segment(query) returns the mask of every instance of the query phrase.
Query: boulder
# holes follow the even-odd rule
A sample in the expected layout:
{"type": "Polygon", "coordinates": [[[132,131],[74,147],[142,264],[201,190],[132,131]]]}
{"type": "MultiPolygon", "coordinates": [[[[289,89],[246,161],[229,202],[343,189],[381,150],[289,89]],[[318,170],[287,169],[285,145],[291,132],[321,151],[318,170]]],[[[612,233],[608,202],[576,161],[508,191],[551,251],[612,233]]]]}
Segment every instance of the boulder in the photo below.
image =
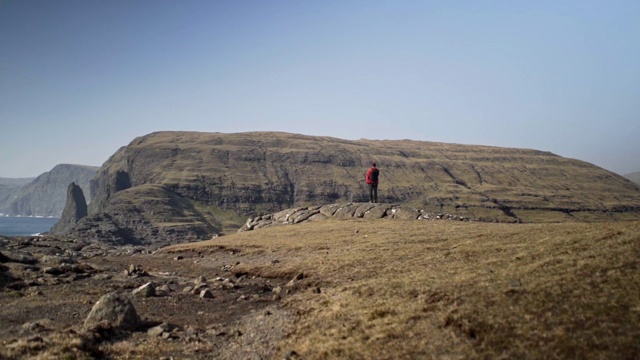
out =
{"type": "Polygon", "coordinates": [[[132,291],[132,295],[146,298],[155,296],[156,294],[155,284],[151,283],[153,282],[149,282],[132,291]]]}
{"type": "Polygon", "coordinates": [[[126,330],[135,330],[140,326],[141,320],[130,300],[122,294],[115,293],[111,293],[103,296],[95,303],[86,319],[84,323],[84,328],[89,328],[105,325],[112,328],[126,330]]]}
{"type": "Polygon", "coordinates": [[[420,211],[412,207],[404,205],[402,205],[393,210],[393,218],[396,219],[411,220],[415,220],[421,215],[420,211]]]}

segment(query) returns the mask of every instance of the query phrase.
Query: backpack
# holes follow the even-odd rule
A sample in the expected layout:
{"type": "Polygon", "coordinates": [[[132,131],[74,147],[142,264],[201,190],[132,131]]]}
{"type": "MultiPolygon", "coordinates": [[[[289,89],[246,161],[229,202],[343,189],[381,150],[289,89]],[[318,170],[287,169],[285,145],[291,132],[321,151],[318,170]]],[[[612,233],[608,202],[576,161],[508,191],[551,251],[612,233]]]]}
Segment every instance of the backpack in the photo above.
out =
{"type": "Polygon", "coordinates": [[[378,182],[379,170],[376,168],[375,167],[371,173],[370,177],[371,181],[376,182],[378,182]]]}

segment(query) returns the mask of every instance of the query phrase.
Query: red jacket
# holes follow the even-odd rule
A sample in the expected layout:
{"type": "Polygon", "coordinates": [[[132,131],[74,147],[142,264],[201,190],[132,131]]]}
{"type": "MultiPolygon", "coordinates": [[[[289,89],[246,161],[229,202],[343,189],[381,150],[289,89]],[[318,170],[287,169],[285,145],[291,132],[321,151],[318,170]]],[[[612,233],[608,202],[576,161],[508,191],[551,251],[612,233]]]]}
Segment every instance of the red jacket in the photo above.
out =
{"type": "Polygon", "coordinates": [[[367,171],[366,176],[366,183],[369,184],[378,184],[379,171],[380,170],[375,167],[372,167],[367,171]],[[374,171],[378,173],[378,177],[376,177],[376,181],[372,179],[372,174],[374,171]]]}

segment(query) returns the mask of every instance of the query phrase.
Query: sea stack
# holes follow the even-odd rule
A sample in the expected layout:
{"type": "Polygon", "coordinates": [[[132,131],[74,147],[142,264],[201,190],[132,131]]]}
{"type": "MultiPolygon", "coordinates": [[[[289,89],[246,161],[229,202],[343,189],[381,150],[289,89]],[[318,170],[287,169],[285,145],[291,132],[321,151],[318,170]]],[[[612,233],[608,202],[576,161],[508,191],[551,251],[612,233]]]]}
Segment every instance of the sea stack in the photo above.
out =
{"type": "Polygon", "coordinates": [[[58,235],[67,233],[74,228],[78,221],[87,216],[87,206],[84,194],[81,188],[73,182],[68,186],[67,193],[67,197],[65,207],[63,211],[62,216],[58,223],[51,229],[51,233],[58,235]]]}

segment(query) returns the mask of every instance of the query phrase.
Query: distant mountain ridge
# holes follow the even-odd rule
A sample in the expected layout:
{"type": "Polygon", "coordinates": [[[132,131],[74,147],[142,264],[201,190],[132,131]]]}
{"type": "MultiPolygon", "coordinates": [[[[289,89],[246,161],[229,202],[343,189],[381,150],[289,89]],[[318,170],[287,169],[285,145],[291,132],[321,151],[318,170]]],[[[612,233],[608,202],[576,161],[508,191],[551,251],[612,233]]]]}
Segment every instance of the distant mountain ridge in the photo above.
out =
{"type": "Polygon", "coordinates": [[[345,202],[365,202],[369,199],[363,176],[373,160],[381,168],[379,200],[386,203],[404,203],[433,213],[444,212],[484,221],[530,222],[587,221],[637,219],[640,212],[640,189],[629,180],[591,164],[537,150],[451,144],[406,140],[348,140],[273,132],[236,133],[158,132],[134,139],[129,145],[120,149],[105,163],[91,182],[89,216],[79,227],[82,236],[99,238],[107,231],[112,239],[129,236],[132,242],[148,241],[152,238],[178,232],[186,227],[198,228],[190,233],[195,238],[204,238],[221,229],[237,229],[250,216],[270,213],[289,208],[345,202]],[[181,211],[169,210],[179,204],[181,211]]]}
{"type": "Polygon", "coordinates": [[[4,201],[0,202],[0,212],[13,216],[47,216],[60,217],[65,205],[67,187],[73,182],[89,191],[89,182],[96,174],[98,167],[82,165],[62,164],[56,166],[51,170],[46,172],[29,182],[21,186],[10,194],[4,201]]]}
{"type": "Polygon", "coordinates": [[[633,172],[635,173],[625,174],[624,177],[639,185],[640,187],[640,172],[633,172]]]}

